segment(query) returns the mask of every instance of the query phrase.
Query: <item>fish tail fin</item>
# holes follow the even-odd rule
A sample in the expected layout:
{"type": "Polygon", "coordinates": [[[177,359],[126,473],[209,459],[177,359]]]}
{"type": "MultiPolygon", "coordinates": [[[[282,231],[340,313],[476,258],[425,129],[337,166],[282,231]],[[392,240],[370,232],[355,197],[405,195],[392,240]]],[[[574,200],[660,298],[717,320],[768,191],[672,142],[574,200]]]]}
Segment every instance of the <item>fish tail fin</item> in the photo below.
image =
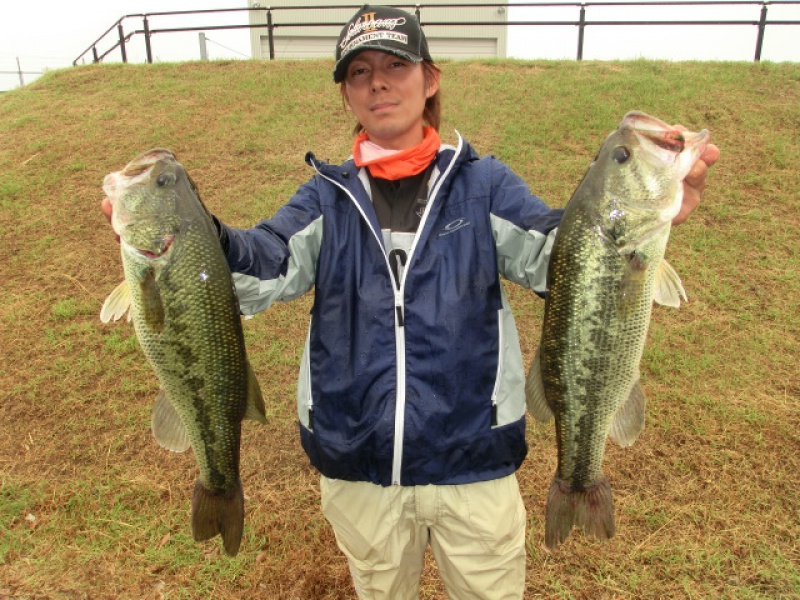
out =
{"type": "Polygon", "coordinates": [[[545,543],[548,548],[552,549],[565,541],[574,526],[582,529],[588,534],[602,540],[611,538],[615,531],[613,501],[609,479],[602,475],[584,490],[573,490],[568,482],[555,477],[551,484],[547,500],[545,524],[545,543]]]}
{"type": "Polygon", "coordinates": [[[222,536],[224,551],[230,556],[235,556],[238,552],[243,532],[244,520],[244,498],[241,484],[238,480],[233,490],[224,494],[215,493],[207,489],[201,482],[197,480],[192,497],[192,513],[191,520],[193,536],[195,541],[204,541],[212,538],[218,534],[222,536]]]}

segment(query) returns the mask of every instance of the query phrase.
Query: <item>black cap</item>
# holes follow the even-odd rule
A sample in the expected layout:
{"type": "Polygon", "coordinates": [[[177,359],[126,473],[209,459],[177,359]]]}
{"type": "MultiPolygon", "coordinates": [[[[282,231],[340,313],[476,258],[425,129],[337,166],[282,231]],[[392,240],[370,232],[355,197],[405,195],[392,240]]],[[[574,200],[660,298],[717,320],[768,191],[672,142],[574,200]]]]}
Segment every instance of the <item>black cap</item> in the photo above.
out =
{"type": "Polygon", "coordinates": [[[425,36],[416,17],[402,10],[390,7],[364,5],[344,27],[338,39],[335,55],[336,63],[333,74],[335,83],[343,81],[346,75],[348,65],[355,55],[364,50],[377,50],[391,53],[416,63],[426,60],[432,62],[425,36]]]}

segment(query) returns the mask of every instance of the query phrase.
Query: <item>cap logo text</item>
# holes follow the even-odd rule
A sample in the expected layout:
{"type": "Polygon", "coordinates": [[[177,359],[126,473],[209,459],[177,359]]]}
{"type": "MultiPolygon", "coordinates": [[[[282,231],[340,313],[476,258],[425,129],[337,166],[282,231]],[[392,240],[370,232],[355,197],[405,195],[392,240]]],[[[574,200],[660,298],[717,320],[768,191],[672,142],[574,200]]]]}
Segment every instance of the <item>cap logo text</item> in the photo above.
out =
{"type": "Polygon", "coordinates": [[[346,34],[340,43],[340,47],[343,55],[353,47],[364,43],[373,39],[389,39],[403,43],[407,43],[408,35],[397,33],[386,35],[397,27],[406,24],[405,17],[376,19],[375,12],[362,13],[360,20],[356,21],[349,26],[346,34]],[[362,39],[363,36],[355,40],[353,38],[365,32],[376,32],[370,39],[362,39]],[[377,30],[383,30],[383,36],[377,30]]]}

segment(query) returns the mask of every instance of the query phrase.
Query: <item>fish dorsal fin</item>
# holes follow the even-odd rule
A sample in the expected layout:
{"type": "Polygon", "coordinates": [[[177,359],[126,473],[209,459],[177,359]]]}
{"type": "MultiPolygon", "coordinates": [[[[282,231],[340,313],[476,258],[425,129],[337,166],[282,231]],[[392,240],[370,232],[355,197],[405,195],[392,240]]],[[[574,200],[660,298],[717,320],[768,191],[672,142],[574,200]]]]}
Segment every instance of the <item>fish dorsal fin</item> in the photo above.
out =
{"type": "Polygon", "coordinates": [[[111,321],[117,321],[127,313],[129,322],[131,319],[130,309],[132,303],[130,290],[127,281],[123,281],[113,290],[105,300],[101,309],[100,316],[101,322],[108,323],[111,321]]]}
{"type": "Polygon", "coordinates": [[[246,360],[248,384],[248,391],[246,408],[244,418],[256,421],[263,424],[267,423],[265,406],[261,390],[249,360],[246,360]]]}
{"type": "Polygon", "coordinates": [[[680,307],[680,298],[688,302],[688,298],[684,289],[680,278],[676,272],[666,260],[662,260],[656,270],[654,278],[654,294],[653,298],[655,302],[661,305],[676,308],[680,307]]]}
{"type": "Polygon", "coordinates": [[[644,428],[646,399],[640,385],[640,379],[637,371],[636,377],[627,400],[616,412],[609,433],[610,438],[617,444],[624,447],[632,445],[644,428]]]}
{"type": "Polygon", "coordinates": [[[527,377],[525,387],[526,401],[528,410],[533,417],[542,422],[548,422],[554,415],[552,410],[548,404],[545,396],[541,370],[541,361],[540,357],[541,347],[538,347],[527,377]]]}
{"type": "Polygon", "coordinates": [[[152,414],[151,427],[153,434],[158,444],[162,447],[173,452],[185,452],[191,445],[187,431],[175,409],[169,399],[165,390],[161,389],[158,394],[152,414]]]}

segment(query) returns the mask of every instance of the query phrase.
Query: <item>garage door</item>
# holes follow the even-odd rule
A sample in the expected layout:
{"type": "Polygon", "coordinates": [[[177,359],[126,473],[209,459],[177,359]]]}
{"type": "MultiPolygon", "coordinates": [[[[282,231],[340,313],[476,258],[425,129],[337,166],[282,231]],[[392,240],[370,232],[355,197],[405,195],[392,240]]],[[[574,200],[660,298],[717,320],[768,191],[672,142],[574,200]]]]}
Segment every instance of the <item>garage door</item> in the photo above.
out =
{"type": "Polygon", "coordinates": [[[497,38],[428,38],[429,49],[433,58],[463,59],[476,58],[497,58],[497,38]]]}

